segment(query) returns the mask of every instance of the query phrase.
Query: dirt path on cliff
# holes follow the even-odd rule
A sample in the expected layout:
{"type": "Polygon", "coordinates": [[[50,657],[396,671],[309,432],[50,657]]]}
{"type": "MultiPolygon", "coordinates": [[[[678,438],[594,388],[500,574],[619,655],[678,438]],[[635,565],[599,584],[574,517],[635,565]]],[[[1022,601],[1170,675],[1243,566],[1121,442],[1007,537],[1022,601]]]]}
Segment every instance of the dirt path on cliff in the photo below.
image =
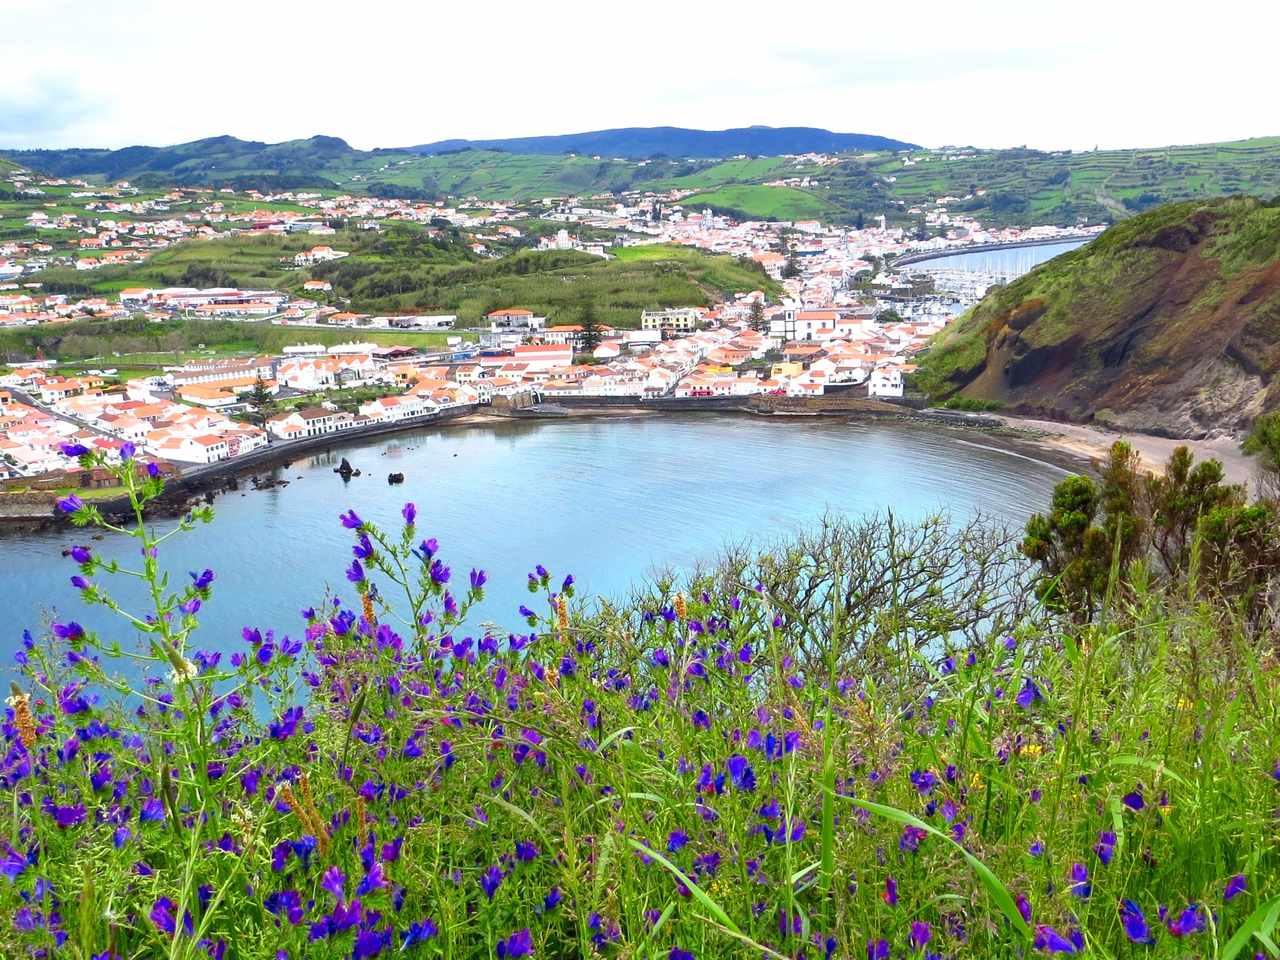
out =
{"type": "Polygon", "coordinates": [[[1126,440],[1141,456],[1145,467],[1153,472],[1160,472],[1175,448],[1181,445],[1187,446],[1198,460],[1212,458],[1222,461],[1227,480],[1234,483],[1248,483],[1252,489],[1254,474],[1253,461],[1241,452],[1237,441],[1227,438],[1207,440],[1176,440],[1140,433],[1113,431],[1091,426],[997,415],[1010,428],[1033,431],[1040,434],[1039,442],[1091,458],[1101,459],[1115,440],[1126,440]]]}

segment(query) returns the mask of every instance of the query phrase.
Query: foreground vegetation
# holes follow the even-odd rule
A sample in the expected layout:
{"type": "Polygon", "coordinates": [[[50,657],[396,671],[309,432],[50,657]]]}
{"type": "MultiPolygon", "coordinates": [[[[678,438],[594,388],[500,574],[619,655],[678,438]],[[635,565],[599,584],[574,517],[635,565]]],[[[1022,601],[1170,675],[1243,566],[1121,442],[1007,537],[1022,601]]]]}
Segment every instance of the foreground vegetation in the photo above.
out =
{"type": "MultiPolygon", "coordinates": [[[[835,522],[765,554],[732,551],[717,568],[651,583],[622,605],[575,597],[572,578],[534,566],[513,631],[469,626],[487,576],[453,569],[415,506],[405,505],[401,530],[377,530],[351,510],[337,519],[353,538],[344,589],[304,611],[296,629],[249,624],[231,645],[200,637],[199,611],[216,598],[216,571],[165,574],[166,541],[213,517],[203,508],[163,535],[140,520],[161,481],[133,468],[129,446],[115,470],[138,504],[138,524],[117,529],[74,497],[59,504],[79,525],[137,538],[140,562],[127,570],[81,545],[70,556],[82,600],[114,608],[138,647],[61,620],[22,644],[3,730],[6,803],[0,954],[87,957],[603,956],[608,957],[982,957],[1080,953],[1100,957],[1277,956],[1272,936],[1280,910],[1280,863],[1274,819],[1280,800],[1280,687],[1269,567],[1246,596],[1197,571],[1204,530],[1191,520],[1188,560],[1165,579],[1138,550],[1114,559],[1084,607],[1022,560],[1017,539],[985,523],[835,522]],[[110,584],[122,575],[151,584],[154,610],[116,609],[110,584]]],[[[1029,526],[1028,553],[1040,524],[1079,533],[1143,511],[1120,502],[1113,476],[1076,527],[1065,508],[1029,526]]],[[[71,446],[66,453],[100,465],[103,457],[71,446]]]]}

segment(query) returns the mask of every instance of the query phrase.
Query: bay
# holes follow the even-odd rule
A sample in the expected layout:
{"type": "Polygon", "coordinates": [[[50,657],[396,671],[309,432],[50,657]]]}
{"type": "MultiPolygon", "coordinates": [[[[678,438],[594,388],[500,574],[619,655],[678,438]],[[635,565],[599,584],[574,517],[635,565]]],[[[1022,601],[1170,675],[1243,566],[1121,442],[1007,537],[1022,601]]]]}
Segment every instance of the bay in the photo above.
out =
{"type": "Polygon", "coordinates": [[[917,262],[903,268],[909,271],[930,272],[938,270],[952,270],[1017,277],[1028,272],[1033,268],[1061,254],[1078,248],[1088,241],[1079,239],[1028,246],[954,254],[917,262]]]}
{"type": "MultiPolygon", "coordinates": [[[[686,569],[699,559],[712,559],[725,543],[769,544],[819,520],[827,512],[855,516],[890,509],[906,520],[944,511],[961,520],[979,511],[1016,526],[1045,504],[1064,470],[998,447],[979,435],[915,424],[850,422],[829,418],[773,418],[688,414],[459,425],[347,443],[270,472],[289,486],[222,494],[215,502],[216,521],[165,543],[159,557],[176,584],[206,567],[215,570],[214,596],[202,611],[198,648],[234,650],[246,624],[300,635],[299,609],[320,603],[328,586],[350,604],[357,600],[344,575],[353,538],[337,519],[349,507],[366,519],[398,529],[401,506],[409,499],[418,505],[418,538],[436,537],[460,595],[472,566],[488,570],[490,581],[479,617],[518,629],[527,573],[541,562],[559,579],[572,572],[582,592],[616,597],[657,568],[686,569]],[[364,473],[346,484],[331,471],[343,455],[364,473]],[[386,475],[403,471],[405,484],[388,486],[386,475]]],[[[24,627],[38,634],[47,618],[72,619],[130,645],[134,632],[102,608],[85,608],[67,580],[77,569],[61,552],[77,542],[137,568],[136,542],[116,535],[90,542],[87,532],[66,528],[0,540],[0,599],[7,613],[0,648],[7,664],[24,627]]],[[[136,613],[146,612],[140,584],[117,578],[108,584],[121,603],[136,613]]]]}

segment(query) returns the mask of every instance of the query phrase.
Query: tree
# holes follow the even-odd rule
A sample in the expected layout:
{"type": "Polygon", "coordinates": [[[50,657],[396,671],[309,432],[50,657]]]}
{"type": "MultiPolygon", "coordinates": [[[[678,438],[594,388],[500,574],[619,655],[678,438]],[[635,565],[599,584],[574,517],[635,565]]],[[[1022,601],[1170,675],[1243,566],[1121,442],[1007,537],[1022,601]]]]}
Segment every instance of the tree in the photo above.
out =
{"type": "Polygon", "coordinates": [[[1104,533],[1094,524],[1100,501],[1099,490],[1089,477],[1072,475],[1055,486],[1049,514],[1034,514],[1027,523],[1020,552],[1040,564],[1042,576],[1037,586],[1037,595],[1049,606],[1070,613],[1074,619],[1085,621],[1092,619],[1094,609],[1105,591],[1108,567],[1108,552],[1104,533]]]}
{"type": "Polygon", "coordinates": [[[1246,500],[1243,486],[1223,484],[1224,472],[1221,462],[1213,459],[1193,465],[1193,456],[1186,446],[1179,446],[1172,454],[1162,475],[1151,475],[1146,478],[1146,498],[1150,516],[1152,546],[1169,576],[1180,579],[1189,567],[1192,540],[1202,519],[1221,507],[1242,506],[1246,500]]]}
{"type": "Polygon", "coordinates": [[[1122,576],[1132,560],[1143,554],[1147,522],[1141,511],[1140,455],[1128,444],[1117,440],[1100,468],[1101,485],[1084,476],[1070,476],[1055,487],[1049,515],[1034,514],[1027,524],[1021,552],[1041,565],[1040,597],[1048,604],[1067,612],[1080,621],[1091,620],[1108,587],[1114,563],[1122,576]]]}
{"type": "Polygon", "coordinates": [[[764,332],[768,326],[764,313],[762,300],[756,299],[751,303],[749,318],[750,329],[760,332],[764,332]]]}
{"type": "Polygon", "coordinates": [[[256,379],[248,402],[254,412],[253,418],[261,427],[270,416],[274,401],[263,378],[259,375],[256,379]]]}
{"type": "Polygon", "coordinates": [[[584,352],[594,351],[600,344],[602,336],[595,314],[593,301],[587,300],[584,304],[581,315],[582,335],[582,344],[584,352]]]}
{"type": "Polygon", "coordinates": [[[863,211],[859,210],[856,214],[855,221],[855,230],[863,230],[865,226],[865,220],[863,211]]]}

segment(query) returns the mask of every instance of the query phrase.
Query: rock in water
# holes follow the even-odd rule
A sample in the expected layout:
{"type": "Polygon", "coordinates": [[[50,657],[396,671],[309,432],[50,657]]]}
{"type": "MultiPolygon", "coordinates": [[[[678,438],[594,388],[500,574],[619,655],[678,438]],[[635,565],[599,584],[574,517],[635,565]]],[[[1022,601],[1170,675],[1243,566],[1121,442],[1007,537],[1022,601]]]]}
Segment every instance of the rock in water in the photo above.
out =
{"type": "Polygon", "coordinates": [[[342,458],[339,466],[334,469],[334,472],[342,476],[344,480],[350,478],[355,472],[346,457],[342,458]]]}
{"type": "Polygon", "coordinates": [[[388,484],[394,485],[403,483],[405,478],[403,473],[390,473],[387,478],[388,484]]]}

